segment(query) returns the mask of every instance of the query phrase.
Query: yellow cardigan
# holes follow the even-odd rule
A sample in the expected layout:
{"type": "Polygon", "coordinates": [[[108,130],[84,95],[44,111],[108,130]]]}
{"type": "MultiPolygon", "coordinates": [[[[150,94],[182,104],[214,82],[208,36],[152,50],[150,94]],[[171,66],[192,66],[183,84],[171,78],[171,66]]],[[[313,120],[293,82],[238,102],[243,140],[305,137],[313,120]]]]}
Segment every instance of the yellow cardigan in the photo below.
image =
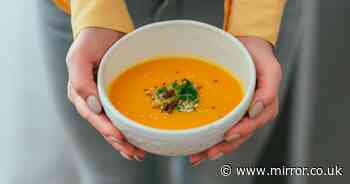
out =
{"type": "MultiPolygon", "coordinates": [[[[282,15],[286,0],[225,0],[224,30],[225,30],[236,36],[255,36],[265,39],[275,46],[277,39],[282,15]]],[[[129,15],[127,7],[124,0],[70,0],[70,5],[68,0],[54,0],[55,4],[64,11],[71,14],[71,19],[74,38],[76,37],[82,29],[89,27],[100,27],[122,32],[126,33],[131,32],[134,28],[133,23],[129,15]]]]}

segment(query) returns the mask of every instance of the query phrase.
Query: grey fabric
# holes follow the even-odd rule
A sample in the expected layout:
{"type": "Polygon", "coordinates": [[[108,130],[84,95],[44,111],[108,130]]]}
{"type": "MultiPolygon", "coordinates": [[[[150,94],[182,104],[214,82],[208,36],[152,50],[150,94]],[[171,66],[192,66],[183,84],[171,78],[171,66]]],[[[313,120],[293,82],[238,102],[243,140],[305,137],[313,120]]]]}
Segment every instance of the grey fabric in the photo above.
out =
{"type": "Polygon", "coordinates": [[[349,16],[350,18],[350,1],[344,0],[339,0],[335,3],[330,1],[321,1],[313,0],[313,9],[315,13],[314,20],[317,19],[312,25],[309,35],[312,36],[313,42],[312,53],[305,61],[309,60],[313,61],[312,69],[314,74],[313,79],[313,96],[314,100],[311,106],[313,117],[310,122],[308,134],[309,141],[307,143],[308,153],[305,161],[307,166],[333,166],[338,165],[343,167],[344,176],[330,176],[326,177],[320,176],[307,178],[306,183],[318,183],[322,184],[331,183],[348,183],[350,180],[349,170],[350,164],[350,148],[348,144],[350,125],[349,115],[350,109],[350,96],[349,73],[350,64],[349,59],[349,48],[350,38],[348,35],[350,31],[349,16]]]}
{"type": "Polygon", "coordinates": [[[62,119],[57,113],[53,99],[54,97],[52,88],[48,86],[50,82],[46,79],[50,76],[44,66],[44,59],[40,33],[42,28],[36,13],[38,10],[35,1],[2,1],[2,9],[0,12],[0,33],[1,37],[0,50],[0,59],[1,63],[0,70],[1,85],[0,90],[1,101],[0,110],[0,122],[1,126],[0,133],[0,184],[39,184],[44,183],[46,184],[79,183],[75,166],[72,162],[72,153],[65,151],[70,149],[69,143],[66,139],[61,123],[62,119]]]}
{"type": "MultiPolygon", "coordinates": [[[[67,73],[64,60],[68,48],[72,41],[70,28],[69,17],[58,10],[48,1],[41,1],[39,4],[41,17],[43,18],[42,31],[45,38],[45,51],[47,71],[51,74],[50,80],[55,92],[56,100],[60,115],[64,118],[63,123],[69,141],[73,145],[70,151],[75,157],[74,162],[79,174],[79,179],[81,183],[99,183],[103,184],[112,183],[172,183],[176,184],[183,183],[231,183],[235,182],[242,183],[253,183],[254,177],[223,177],[219,175],[219,169],[223,164],[230,163],[234,166],[252,166],[257,165],[259,159],[263,154],[263,150],[268,144],[268,138],[275,125],[275,123],[269,125],[261,129],[246,143],[237,151],[217,161],[204,162],[200,167],[192,168],[186,157],[175,157],[171,158],[148,155],[144,162],[140,163],[128,161],[124,159],[105,142],[102,137],[98,135],[96,131],[77,115],[71,104],[69,104],[66,98],[66,79],[67,73]]],[[[130,12],[136,25],[139,26],[156,21],[182,18],[198,20],[221,27],[223,16],[223,1],[201,0],[182,1],[166,0],[162,1],[146,0],[141,1],[136,0],[127,1],[130,12]]],[[[288,73],[292,72],[290,65],[298,58],[291,58],[288,53],[298,53],[282,47],[276,50],[280,53],[280,60],[285,69],[288,73]]],[[[290,31],[286,35],[286,43],[296,49],[296,43],[290,44],[290,41],[297,42],[296,36],[292,36],[299,32],[294,30],[295,26],[285,28],[290,31]]],[[[289,13],[293,15],[297,14],[295,7],[295,3],[291,3],[289,13]]],[[[290,78],[288,76],[284,85],[288,86],[290,78]]],[[[285,114],[281,114],[282,120],[285,114]]],[[[70,172],[68,171],[62,170],[61,172],[70,172]]]]}

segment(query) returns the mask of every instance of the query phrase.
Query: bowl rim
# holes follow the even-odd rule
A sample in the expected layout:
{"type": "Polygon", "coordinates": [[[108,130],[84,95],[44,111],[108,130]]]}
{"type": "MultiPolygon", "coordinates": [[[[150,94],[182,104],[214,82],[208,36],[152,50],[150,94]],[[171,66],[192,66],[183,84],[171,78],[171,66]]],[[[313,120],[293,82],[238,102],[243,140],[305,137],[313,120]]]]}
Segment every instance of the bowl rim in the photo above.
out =
{"type": "MultiPolygon", "coordinates": [[[[107,51],[102,58],[98,71],[97,78],[97,85],[99,97],[103,106],[106,106],[107,109],[113,110],[113,112],[121,121],[117,123],[122,123],[126,124],[131,127],[137,129],[144,129],[142,130],[153,134],[164,135],[171,135],[176,136],[180,135],[184,136],[186,135],[190,135],[210,129],[215,129],[230,121],[242,111],[244,110],[243,108],[249,103],[252,98],[255,91],[256,77],[256,73],[255,66],[251,57],[248,51],[242,43],[236,38],[232,35],[228,33],[223,30],[209,24],[191,20],[179,19],[181,20],[174,20],[162,21],[145,25],[127,34],[113,44],[107,51]],[[238,105],[234,108],[228,113],[221,118],[202,126],[186,129],[179,130],[163,129],[159,129],[138,123],[135,121],[130,119],[117,110],[111,103],[109,99],[104,86],[102,86],[102,73],[108,60],[107,59],[112,53],[114,49],[115,49],[130,37],[142,31],[159,27],[170,25],[171,24],[175,24],[190,25],[200,27],[220,34],[230,40],[237,45],[239,49],[243,54],[244,58],[248,64],[249,69],[251,70],[252,80],[247,87],[246,93],[238,105]]],[[[232,122],[231,121],[232,125],[236,122],[232,122]]]]}

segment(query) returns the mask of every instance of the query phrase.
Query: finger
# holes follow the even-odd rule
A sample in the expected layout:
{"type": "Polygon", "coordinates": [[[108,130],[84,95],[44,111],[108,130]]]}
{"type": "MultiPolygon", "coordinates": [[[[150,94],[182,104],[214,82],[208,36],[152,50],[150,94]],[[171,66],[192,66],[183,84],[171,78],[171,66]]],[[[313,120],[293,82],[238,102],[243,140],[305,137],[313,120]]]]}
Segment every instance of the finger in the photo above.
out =
{"type": "Polygon", "coordinates": [[[108,118],[103,114],[98,115],[91,112],[86,103],[76,92],[73,88],[70,91],[70,95],[77,110],[80,115],[87,120],[88,120],[91,125],[111,144],[113,148],[121,152],[121,155],[125,158],[129,160],[136,157],[137,160],[142,160],[144,157],[144,151],[137,148],[127,142],[124,137],[122,133],[116,128],[112,124],[108,118]]]}
{"type": "Polygon", "coordinates": [[[259,124],[262,124],[270,119],[274,111],[269,109],[273,109],[272,105],[271,107],[267,108],[267,111],[256,119],[252,119],[246,118],[242,119],[238,124],[234,126],[225,134],[224,138],[225,142],[220,143],[212,147],[207,150],[207,155],[205,156],[202,154],[197,154],[192,156],[191,158],[191,162],[194,163],[206,157],[210,159],[211,160],[215,160],[219,158],[230,151],[237,148],[252,135],[255,131],[259,124]],[[231,137],[235,137],[234,141],[231,137]],[[232,135],[236,135],[237,136],[232,136],[232,135]]]}
{"type": "Polygon", "coordinates": [[[260,114],[266,107],[273,103],[274,99],[276,99],[278,95],[279,88],[282,75],[281,68],[276,58],[272,54],[261,58],[256,58],[255,64],[257,71],[257,86],[251,107],[249,109],[249,117],[254,118],[260,114]]]}
{"type": "Polygon", "coordinates": [[[230,142],[229,143],[235,142],[250,135],[251,134],[256,130],[257,126],[257,122],[251,119],[247,118],[244,118],[234,126],[224,135],[224,139],[226,142],[222,142],[208,149],[207,154],[208,158],[211,160],[215,160],[221,157],[224,153],[222,148],[223,144],[224,143],[230,142]]]}
{"type": "Polygon", "coordinates": [[[221,143],[220,147],[221,151],[225,154],[227,154],[234,151],[238,149],[241,145],[242,144],[248,140],[253,134],[250,134],[246,136],[239,139],[239,140],[232,142],[225,142],[221,143]]]}
{"type": "MultiPolygon", "coordinates": [[[[246,117],[242,119],[236,124],[227,131],[224,136],[224,140],[228,142],[233,142],[252,133],[256,130],[257,126],[257,121],[246,117]]],[[[259,117],[260,119],[260,116],[259,117]]]]}
{"type": "Polygon", "coordinates": [[[224,153],[222,152],[221,145],[223,143],[220,143],[216,144],[216,145],[212,147],[207,150],[207,156],[209,160],[216,160],[223,156],[224,153]]]}
{"type": "Polygon", "coordinates": [[[100,114],[98,115],[93,113],[87,106],[86,102],[78,95],[74,89],[70,89],[70,95],[76,109],[81,116],[85,119],[103,136],[107,138],[112,137],[116,139],[115,141],[124,139],[124,137],[120,131],[115,128],[109,120],[104,114],[100,114]]]}
{"type": "Polygon", "coordinates": [[[135,147],[135,152],[134,159],[138,161],[140,161],[144,160],[145,155],[145,151],[139,148],[135,147]]]}
{"type": "Polygon", "coordinates": [[[128,160],[132,160],[134,159],[138,161],[142,161],[144,159],[145,155],[145,151],[132,145],[125,141],[126,142],[120,142],[110,138],[106,138],[107,142],[111,144],[113,148],[120,152],[121,156],[122,156],[128,160]]]}
{"type": "Polygon", "coordinates": [[[202,151],[202,152],[191,155],[190,156],[190,161],[192,165],[192,166],[196,166],[198,165],[207,158],[207,153],[206,151],[202,151]]]}
{"type": "Polygon", "coordinates": [[[91,125],[103,135],[103,136],[108,137],[112,135],[117,135],[116,139],[117,138],[121,138],[123,137],[121,133],[113,126],[107,117],[103,114],[98,115],[93,113],[88,107],[86,102],[82,99],[82,97],[78,95],[75,89],[71,89],[70,92],[71,99],[72,99],[76,109],[81,116],[85,119],[88,120],[91,125]]]}
{"type": "Polygon", "coordinates": [[[268,123],[272,121],[277,117],[279,110],[279,101],[277,97],[273,102],[265,111],[261,116],[263,117],[258,117],[260,118],[256,120],[257,122],[257,128],[260,128],[264,126],[268,123]]]}
{"type": "Polygon", "coordinates": [[[265,109],[265,110],[262,114],[257,117],[253,119],[249,118],[244,118],[225,133],[224,140],[228,142],[232,142],[238,139],[239,138],[248,136],[250,134],[254,133],[255,130],[263,126],[267,123],[275,119],[278,113],[278,99],[275,99],[273,103],[265,109]]]}
{"type": "Polygon", "coordinates": [[[106,138],[107,142],[112,145],[112,147],[116,150],[120,152],[121,156],[128,160],[132,160],[135,154],[135,148],[131,145],[126,142],[122,142],[116,141],[115,140],[110,138],[106,138]]]}
{"type": "Polygon", "coordinates": [[[124,145],[125,143],[124,149],[120,150],[122,152],[126,154],[132,159],[134,159],[138,161],[142,161],[144,159],[145,153],[142,149],[138,148],[135,146],[125,142],[124,145]]]}
{"type": "Polygon", "coordinates": [[[227,154],[235,150],[250,137],[251,137],[252,134],[249,135],[241,138],[234,142],[222,142],[209,149],[208,148],[207,154],[209,159],[212,160],[216,160],[223,156],[225,154],[227,154]]]}
{"type": "Polygon", "coordinates": [[[67,84],[67,96],[70,102],[74,104],[74,98],[73,100],[71,89],[72,91],[72,85],[70,81],[68,81],[67,84]]]}
{"type": "MultiPolygon", "coordinates": [[[[124,136],[116,129],[122,136],[122,139],[114,140],[113,138],[112,140],[108,138],[107,139],[108,142],[113,143],[112,145],[114,145],[113,147],[119,151],[123,152],[124,153],[123,156],[125,157],[126,155],[130,157],[130,159],[134,159],[140,161],[141,161],[144,159],[145,155],[145,151],[135,146],[128,143],[124,136]],[[118,141],[121,140],[122,140],[122,142],[118,141]]],[[[109,122],[108,118],[105,116],[104,115],[104,119],[109,122]]],[[[113,124],[112,126],[114,127],[113,124]]]]}
{"type": "Polygon", "coordinates": [[[70,56],[67,56],[67,61],[69,76],[69,82],[70,80],[72,86],[76,91],[87,103],[89,107],[92,111],[96,113],[100,113],[102,111],[102,107],[97,97],[98,96],[96,84],[94,80],[95,79],[94,72],[94,62],[90,61],[84,59],[84,57],[79,55],[80,54],[70,54],[70,56]]]}

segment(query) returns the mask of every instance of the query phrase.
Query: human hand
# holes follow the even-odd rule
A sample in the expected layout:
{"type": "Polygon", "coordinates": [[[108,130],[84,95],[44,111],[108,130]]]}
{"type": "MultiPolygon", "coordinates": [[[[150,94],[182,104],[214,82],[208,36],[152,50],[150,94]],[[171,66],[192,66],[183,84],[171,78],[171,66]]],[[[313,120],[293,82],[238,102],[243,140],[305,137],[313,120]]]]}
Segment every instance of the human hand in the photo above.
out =
{"type": "Polygon", "coordinates": [[[115,42],[121,38],[124,34],[122,33],[100,28],[87,28],[82,30],[69,49],[66,60],[69,74],[69,80],[67,88],[68,98],[74,105],[79,114],[91,124],[106,140],[109,143],[125,158],[129,160],[135,159],[140,161],[143,160],[145,153],[144,151],[128,143],[120,131],[115,127],[113,125],[106,115],[102,111],[102,107],[99,101],[95,79],[96,75],[96,70],[103,56],[109,47],[115,42]]]}
{"type": "Polygon", "coordinates": [[[223,155],[234,151],[239,148],[241,144],[245,142],[257,129],[263,127],[268,122],[273,120],[277,116],[279,103],[278,100],[278,94],[282,73],[281,67],[273,53],[272,46],[264,40],[256,37],[239,37],[238,39],[244,44],[250,53],[255,64],[257,75],[257,84],[251,107],[249,108],[247,116],[243,118],[236,124],[228,130],[224,136],[224,141],[215,145],[212,147],[202,152],[190,156],[190,161],[193,166],[197,165],[206,159],[214,160],[217,159],[223,155]]]}

